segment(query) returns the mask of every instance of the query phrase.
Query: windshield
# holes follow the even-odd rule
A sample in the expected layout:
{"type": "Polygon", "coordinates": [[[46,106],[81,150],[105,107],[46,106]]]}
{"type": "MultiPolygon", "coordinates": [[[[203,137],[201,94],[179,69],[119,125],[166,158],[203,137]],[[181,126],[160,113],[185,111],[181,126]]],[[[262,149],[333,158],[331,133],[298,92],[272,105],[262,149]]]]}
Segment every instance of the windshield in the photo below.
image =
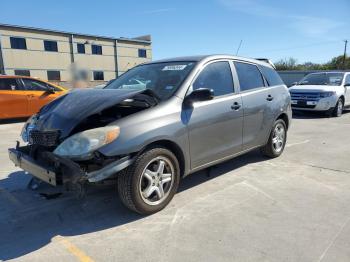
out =
{"type": "Polygon", "coordinates": [[[161,100],[165,100],[171,97],[176,91],[183,81],[194,67],[196,62],[168,62],[164,63],[147,64],[138,66],[128,71],[115,80],[108,84],[104,89],[119,89],[142,90],[149,89],[153,91],[161,100]]]}
{"type": "Polygon", "coordinates": [[[344,74],[342,73],[318,73],[316,74],[310,74],[304,77],[299,83],[299,85],[330,85],[337,86],[341,85],[343,78],[344,74]]]}

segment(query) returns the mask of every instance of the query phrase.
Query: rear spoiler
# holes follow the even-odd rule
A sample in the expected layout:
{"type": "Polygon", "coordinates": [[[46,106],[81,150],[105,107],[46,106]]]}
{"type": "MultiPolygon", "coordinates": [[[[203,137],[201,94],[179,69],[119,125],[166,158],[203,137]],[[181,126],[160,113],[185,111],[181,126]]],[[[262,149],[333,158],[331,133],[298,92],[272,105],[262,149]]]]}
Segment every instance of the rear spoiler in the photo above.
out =
{"type": "Polygon", "coordinates": [[[269,64],[270,65],[275,69],[276,69],[275,64],[274,66],[273,62],[266,58],[254,58],[257,60],[262,61],[269,64]]]}

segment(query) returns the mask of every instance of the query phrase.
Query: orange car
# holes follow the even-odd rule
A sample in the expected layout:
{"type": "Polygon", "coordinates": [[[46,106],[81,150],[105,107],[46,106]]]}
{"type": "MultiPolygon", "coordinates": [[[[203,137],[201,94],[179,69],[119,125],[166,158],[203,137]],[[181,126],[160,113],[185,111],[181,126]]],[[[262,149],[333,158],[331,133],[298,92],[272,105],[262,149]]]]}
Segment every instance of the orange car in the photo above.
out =
{"type": "Polygon", "coordinates": [[[14,76],[0,75],[0,119],[27,117],[32,115],[39,111],[44,105],[66,92],[64,88],[45,81],[29,77],[21,76],[14,76]]]}

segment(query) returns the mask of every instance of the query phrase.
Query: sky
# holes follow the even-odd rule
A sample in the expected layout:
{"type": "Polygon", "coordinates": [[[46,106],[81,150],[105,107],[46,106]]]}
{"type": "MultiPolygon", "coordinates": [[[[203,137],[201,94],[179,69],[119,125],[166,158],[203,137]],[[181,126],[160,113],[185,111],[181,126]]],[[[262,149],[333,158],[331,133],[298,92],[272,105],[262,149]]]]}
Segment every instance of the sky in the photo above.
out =
{"type": "MultiPolygon", "coordinates": [[[[137,1],[133,0],[115,1],[110,0],[88,1],[73,0],[45,1],[40,0],[26,1],[22,0],[12,1],[7,0],[1,2],[0,23],[10,24],[44,28],[81,33],[118,37],[134,37],[142,35],[151,34],[152,38],[154,60],[171,57],[206,54],[236,54],[241,40],[242,42],[238,55],[249,57],[261,57],[268,58],[275,62],[280,59],[292,57],[297,59],[299,63],[308,62],[321,63],[329,61],[334,56],[342,55],[344,51],[344,39],[350,40],[350,0],[294,0],[290,1],[272,0],[179,0],[175,1],[157,0],[137,1]]],[[[350,54],[350,43],[348,49],[350,54]]]]}

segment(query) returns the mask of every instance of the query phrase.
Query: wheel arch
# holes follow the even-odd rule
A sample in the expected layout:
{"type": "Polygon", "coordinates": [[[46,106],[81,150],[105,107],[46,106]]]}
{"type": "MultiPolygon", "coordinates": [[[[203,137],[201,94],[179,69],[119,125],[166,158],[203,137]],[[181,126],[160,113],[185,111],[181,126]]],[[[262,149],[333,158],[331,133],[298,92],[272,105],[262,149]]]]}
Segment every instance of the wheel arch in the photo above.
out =
{"type": "Polygon", "coordinates": [[[178,160],[180,169],[180,176],[183,177],[185,173],[185,156],[183,151],[179,145],[173,141],[165,139],[161,139],[161,140],[154,141],[145,146],[138,154],[141,154],[146,151],[150,149],[158,146],[163,147],[169,150],[175,155],[178,160]]]}
{"type": "Polygon", "coordinates": [[[279,120],[280,119],[284,121],[286,125],[288,131],[289,126],[290,122],[289,124],[289,118],[287,114],[283,112],[284,113],[282,113],[277,117],[275,121],[279,120]]]}

